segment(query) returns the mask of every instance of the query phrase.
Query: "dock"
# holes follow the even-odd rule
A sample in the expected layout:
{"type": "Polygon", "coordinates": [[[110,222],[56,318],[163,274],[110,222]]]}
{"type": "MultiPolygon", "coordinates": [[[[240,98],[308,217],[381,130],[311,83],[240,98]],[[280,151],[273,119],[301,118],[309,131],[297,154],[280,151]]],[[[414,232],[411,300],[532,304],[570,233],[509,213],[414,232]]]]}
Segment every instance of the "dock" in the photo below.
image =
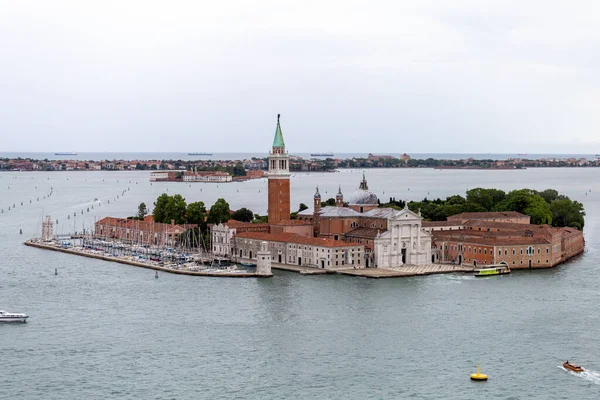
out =
{"type": "Polygon", "coordinates": [[[275,263],[272,262],[271,269],[283,270],[285,271],[296,272],[302,275],[324,275],[330,273],[337,273],[334,271],[322,269],[313,267],[301,266],[290,265],[275,263]]]}
{"type": "Polygon", "coordinates": [[[470,266],[464,266],[452,264],[427,264],[423,265],[406,265],[388,268],[372,268],[352,269],[336,270],[338,274],[361,277],[372,278],[376,279],[383,278],[391,278],[404,277],[419,276],[450,273],[472,273],[475,269],[470,266]]]}
{"type": "Polygon", "coordinates": [[[437,274],[454,273],[472,273],[475,269],[471,266],[464,266],[452,264],[436,264],[414,265],[406,265],[388,268],[368,268],[327,270],[313,267],[289,265],[272,263],[272,269],[282,270],[296,272],[302,275],[314,275],[337,274],[351,276],[377,279],[382,278],[392,278],[418,276],[437,274]]]}
{"type": "Polygon", "coordinates": [[[27,246],[35,247],[41,249],[54,251],[113,262],[170,273],[184,275],[212,277],[245,278],[257,278],[272,277],[272,274],[267,275],[250,272],[230,272],[226,271],[222,272],[216,272],[194,271],[170,268],[164,266],[121,258],[117,257],[91,253],[70,248],[63,248],[29,240],[28,240],[23,243],[27,246]]]}

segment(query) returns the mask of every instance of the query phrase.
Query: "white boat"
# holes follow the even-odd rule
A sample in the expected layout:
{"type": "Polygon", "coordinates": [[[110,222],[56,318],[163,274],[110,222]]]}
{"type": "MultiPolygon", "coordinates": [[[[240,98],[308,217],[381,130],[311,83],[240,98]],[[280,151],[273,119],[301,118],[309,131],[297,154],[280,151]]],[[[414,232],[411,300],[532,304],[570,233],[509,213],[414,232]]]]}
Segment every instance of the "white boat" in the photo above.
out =
{"type": "Polygon", "coordinates": [[[10,313],[3,310],[0,310],[0,322],[26,322],[26,321],[28,317],[26,314],[18,313],[10,313]]]}

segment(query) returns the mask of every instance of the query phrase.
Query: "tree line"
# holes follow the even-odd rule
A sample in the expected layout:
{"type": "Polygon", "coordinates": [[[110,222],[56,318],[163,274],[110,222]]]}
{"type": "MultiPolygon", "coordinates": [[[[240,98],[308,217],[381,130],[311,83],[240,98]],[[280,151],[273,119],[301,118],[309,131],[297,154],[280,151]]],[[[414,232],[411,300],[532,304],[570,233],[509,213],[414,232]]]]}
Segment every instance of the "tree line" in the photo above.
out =
{"type": "MultiPolygon", "coordinates": [[[[571,200],[568,196],[560,194],[555,189],[547,189],[543,191],[538,191],[531,189],[524,189],[514,190],[507,193],[498,189],[474,188],[466,192],[466,198],[459,195],[450,196],[443,200],[439,198],[435,200],[424,199],[418,202],[412,201],[408,203],[409,209],[414,212],[420,211],[423,218],[433,221],[444,221],[450,216],[466,212],[515,211],[530,216],[532,224],[546,224],[556,227],[572,227],[582,231],[584,224],[585,211],[582,203],[571,200]]],[[[403,202],[395,202],[395,199],[390,199],[390,203],[380,205],[398,208],[405,206],[403,202]]]]}

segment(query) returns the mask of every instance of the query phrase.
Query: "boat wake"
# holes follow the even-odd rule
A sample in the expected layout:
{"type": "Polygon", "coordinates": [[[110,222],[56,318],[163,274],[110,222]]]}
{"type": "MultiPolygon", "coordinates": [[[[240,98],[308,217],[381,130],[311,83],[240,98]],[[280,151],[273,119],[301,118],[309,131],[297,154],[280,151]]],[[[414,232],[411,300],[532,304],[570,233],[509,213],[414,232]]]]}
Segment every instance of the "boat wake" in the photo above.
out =
{"type": "Polygon", "coordinates": [[[442,275],[446,280],[455,282],[456,283],[460,283],[460,281],[467,280],[473,280],[477,279],[472,275],[458,274],[446,274],[442,275]]]}
{"type": "Polygon", "coordinates": [[[567,369],[561,365],[557,367],[571,374],[572,375],[576,376],[596,384],[600,385],[600,372],[586,369],[585,368],[583,372],[578,373],[567,369]]]}

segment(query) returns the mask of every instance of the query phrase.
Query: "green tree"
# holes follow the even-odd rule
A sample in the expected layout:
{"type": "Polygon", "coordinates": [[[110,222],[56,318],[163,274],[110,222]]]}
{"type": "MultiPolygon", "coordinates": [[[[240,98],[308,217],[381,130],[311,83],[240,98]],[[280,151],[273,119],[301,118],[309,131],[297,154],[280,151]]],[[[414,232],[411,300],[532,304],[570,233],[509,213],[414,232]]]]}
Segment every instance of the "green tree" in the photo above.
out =
{"type": "Polygon", "coordinates": [[[496,189],[475,188],[467,191],[467,196],[466,201],[472,203],[477,204],[484,208],[486,211],[490,211],[500,202],[507,196],[504,191],[496,189]]]}
{"type": "Polygon", "coordinates": [[[568,199],[554,200],[550,205],[550,209],[552,213],[553,222],[553,226],[562,227],[573,227],[582,230],[584,226],[584,219],[585,213],[582,202],[573,201],[567,198],[568,199]]]}
{"type": "Polygon", "coordinates": [[[222,223],[226,222],[231,218],[231,214],[229,205],[223,198],[219,198],[213,205],[210,209],[208,219],[208,223],[222,223]]]}
{"type": "Polygon", "coordinates": [[[143,220],[148,213],[147,207],[145,203],[143,202],[141,203],[140,203],[138,207],[138,211],[134,219],[141,220],[143,220]]]}
{"type": "Polygon", "coordinates": [[[308,209],[308,205],[307,207],[304,203],[300,203],[298,212],[300,212],[304,210],[308,209]]]}
{"type": "Polygon", "coordinates": [[[467,201],[462,196],[458,195],[455,195],[451,196],[446,199],[446,203],[449,205],[458,205],[463,204],[467,201]]]}
{"type": "Polygon", "coordinates": [[[254,219],[254,215],[252,211],[246,208],[242,208],[240,209],[235,211],[232,216],[233,219],[238,221],[245,222],[250,222],[254,219]]]}
{"type": "Polygon", "coordinates": [[[530,216],[533,224],[552,224],[552,214],[549,206],[543,198],[538,195],[536,191],[528,189],[521,189],[509,192],[504,200],[499,203],[495,208],[496,211],[516,211],[530,216]]]}
{"type": "Polygon", "coordinates": [[[548,204],[550,204],[559,197],[559,192],[553,189],[547,189],[543,191],[538,193],[548,204]]]}
{"type": "Polygon", "coordinates": [[[479,204],[467,201],[467,202],[462,205],[462,211],[460,212],[485,212],[489,210],[479,204]]]}
{"type": "Polygon", "coordinates": [[[170,197],[166,193],[162,193],[157,199],[154,203],[153,218],[155,222],[162,223],[165,219],[167,208],[169,201],[170,197]]]}
{"type": "Polygon", "coordinates": [[[246,176],[246,171],[244,167],[241,162],[238,162],[233,168],[233,175],[236,176],[246,176]]]}
{"type": "Polygon", "coordinates": [[[185,223],[186,218],[187,205],[185,199],[179,194],[177,194],[171,197],[170,197],[166,207],[165,215],[163,218],[163,223],[169,223],[173,221],[177,224],[181,224],[185,223]]]}
{"type": "Polygon", "coordinates": [[[200,226],[205,224],[206,214],[207,211],[204,202],[199,201],[188,204],[186,212],[186,219],[187,223],[193,224],[197,224],[200,226]]]}
{"type": "Polygon", "coordinates": [[[267,215],[263,216],[258,215],[260,214],[255,214],[254,217],[253,223],[267,223],[268,221],[268,217],[267,215]]]}
{"type": "Polygon", "coordinates": [[[329,206],[335,206],[336,203],[334,198],[330,198],[323,202],[322,203],[322,207],[329,206]]]}
{"type": "Polygon", "coordinates": [[[534,224],[552,224],[552,213],[549,206],[541,196],[537,195],[531,195],[529,203],[523,211],[524,214],[531,216],[531,222],[534,224]]]}

